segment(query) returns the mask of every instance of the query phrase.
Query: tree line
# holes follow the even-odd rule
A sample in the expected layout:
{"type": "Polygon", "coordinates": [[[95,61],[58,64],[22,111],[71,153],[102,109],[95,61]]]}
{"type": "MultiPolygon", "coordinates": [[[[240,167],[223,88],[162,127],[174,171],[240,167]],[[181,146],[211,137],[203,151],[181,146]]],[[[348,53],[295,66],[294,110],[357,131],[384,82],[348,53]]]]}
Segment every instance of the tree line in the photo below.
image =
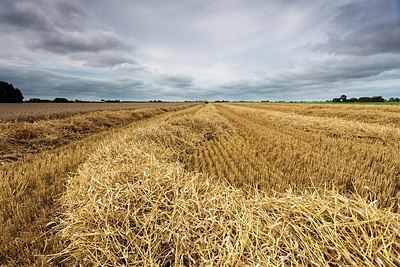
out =
{"type": "MultiPolygon", "coordinates": [[[[24,98],[20,89],[16,88],[11,84],[4,81],[0,81],[0,103],[21,103],[24,98]]],[[[387,102],[400,102],[400,98],[396,97],[391,97],[387,100],[380,96],[365,97],[353,98],[349,98],[344,94],[337,98],[334,98],[330,101],[326,102],[387,102]]],[[[48,100],[36,98],[32,98],[26,102],[52,102],[59,103],[80,102],[91,102],[89,101],[85,101],[77,100],[73,101],[63,98],[58,97],[53,100],[48,100]]],[[[102,99],[101,102],[105,102],[109,103],[120,102],[120,100],[106,100],[102,99]]],[[[148,102],[164,102],[159,100],[150,101],[148,102]]],[[[220,101],[214,101],[217,102],[230,102],[225,100],[220,101]]],[[[261,101],[264,102],[270,102],[268,101],[261,101]]]]}
{"type": "Polygon", "coordinates": [[[338,98],[334,98],[333,97],[332,102],[387,102],[385,101],[392,102],[400,102],[400,98],[396,98],[392,97],[386,100],[381,96],[364,97],[354,98],[347,98],[347,96],[343,94],[338,98]]]}

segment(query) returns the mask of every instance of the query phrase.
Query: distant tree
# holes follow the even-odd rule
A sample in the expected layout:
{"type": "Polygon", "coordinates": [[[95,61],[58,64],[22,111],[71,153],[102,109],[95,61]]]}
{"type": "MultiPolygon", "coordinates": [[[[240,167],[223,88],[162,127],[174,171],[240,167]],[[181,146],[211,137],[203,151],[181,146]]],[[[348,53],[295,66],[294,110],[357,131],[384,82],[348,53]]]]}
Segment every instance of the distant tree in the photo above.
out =
{"type": "Polygon", "coordinates": [[[44,99],[36,98],[32,98],[30,99],[26,102],[41,103],[48,103],[53,101],[46,99],[44,99]]]}
{"type": "Polygon", "coordinates": [[[333,98],[332,102],[341,102],[341,99],[339,98],[333,98]]]}
{"type": "Polygon", "coordinates": [[[64,98],[56,98],[52,101],[54,102],[61,103],[67,103],[70,101],[68,99],[64,98]]]}
{"type": "Polygon", "coordinates": [[[24,97],[23,96],[21,92],[18,88],[14,88],[14,86],[4,81],[0,81],[0,102],[3,103],[20,103],[22,102],[24,97]]]}
{"type": "Polygon", "coordinates": [[[343,95],[340,96],[340,101],[342,102],[346,102],[347,100],[347,96],[343,94],[343,95]]]}
{"type": "Polygon", "coordinates": [[[372,98],[372,102],[383,102],[386,100],[381,96],[373,96],[372,98]]]}
{"type": "Polygon", "coordinates": [[[358,102],[358,98],[351,98],[347,101],[350,102],[358,102]]]}
{"type": "Polygon", "coordinates": [[[372,102],[372,98],[370,97],[360,97],[359,100],[359,102],[372,102]]]}

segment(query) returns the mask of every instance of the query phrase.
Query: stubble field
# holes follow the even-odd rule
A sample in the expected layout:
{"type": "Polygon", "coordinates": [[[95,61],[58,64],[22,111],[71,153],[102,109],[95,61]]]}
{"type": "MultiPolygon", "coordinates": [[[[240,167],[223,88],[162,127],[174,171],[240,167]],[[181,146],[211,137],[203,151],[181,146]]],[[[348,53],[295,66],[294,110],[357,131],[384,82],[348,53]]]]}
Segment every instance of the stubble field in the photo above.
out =
{"type": "Polygon", "coordinates": [[[11,121],[34,121],[40,119],[55,119],[64,118],[73,115],[97,111],[129,110],[160,107],[173,106],[181,105],[178,103],[156,103],[158,102],[150,103],[141,102],[139,103],[21,103],[2,103],[0,106],[0,122],[11,121]]]}
{"type": "Polygon", "coordinates": [[[400,197],[400,106],[386,106],[295,104],[253,104],[216,104],[166,107],[132,111],[115,111],[81,114],[58,119],[29,122],[3,122],[3,148],[1,152],[0,183],[2,190],[0,196],[0,264],[19,265],[172,266],[400,266],[400,217],[398,208],[400,197]],[[54,129],[43,135],[38,135],[38,129],[54,129]],[[17,129],[24,129],[23,135],[16,135],[17,129]]]}

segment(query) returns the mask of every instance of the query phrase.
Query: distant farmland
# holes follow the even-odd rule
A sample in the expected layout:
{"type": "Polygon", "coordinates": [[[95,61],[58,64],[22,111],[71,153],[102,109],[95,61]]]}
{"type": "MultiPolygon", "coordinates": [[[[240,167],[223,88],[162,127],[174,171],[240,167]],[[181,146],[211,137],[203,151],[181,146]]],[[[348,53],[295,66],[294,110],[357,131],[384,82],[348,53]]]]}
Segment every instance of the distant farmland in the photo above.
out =
{"type": "Polygon", "coordinates": [[[97,111],[59,117],[34,121],[9,121],[0,123],[2,143],[0,159],[0,240],[0,264],[13,265],[153,266],[400,266],[400,106],[307,104],[220,103],[158,106],[144,106],[135,110],[97,111]]]}
{"type": "Polygon", "coordinates": [[[41,119],[63,118],[72,115],[96,111],[111,110],[122,110],[146,108],[156,107],[171,106],[171,105],[176,106],[184,103],[154,103],[148,102],[150,103],[16,103],[18,104],[10,103],[0,103],[0,121],[11,121],[15,120],[24,121],[31,121],[41,119]]]}

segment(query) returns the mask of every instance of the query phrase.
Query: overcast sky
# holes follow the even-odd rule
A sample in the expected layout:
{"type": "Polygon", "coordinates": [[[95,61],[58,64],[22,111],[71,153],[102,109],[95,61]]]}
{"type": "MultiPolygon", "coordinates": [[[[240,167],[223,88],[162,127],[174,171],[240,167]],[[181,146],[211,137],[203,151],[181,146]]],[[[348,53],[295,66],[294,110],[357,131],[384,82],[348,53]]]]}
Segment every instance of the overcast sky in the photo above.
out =
{"type": "Polygon", "coordinates": [[[21,89],[26,99],[34,97],[46,98],[63,97],[74,99],[97,100],[101,99],[144,100],[156,99],[171,100],[219,99],[242,100],[324,100],[346,94],[350,97],[381,95],[385,97],[400,96],[400,0],[235,0],[112,0],[0,0],[0,80],[4,80],[21,89]]]}

